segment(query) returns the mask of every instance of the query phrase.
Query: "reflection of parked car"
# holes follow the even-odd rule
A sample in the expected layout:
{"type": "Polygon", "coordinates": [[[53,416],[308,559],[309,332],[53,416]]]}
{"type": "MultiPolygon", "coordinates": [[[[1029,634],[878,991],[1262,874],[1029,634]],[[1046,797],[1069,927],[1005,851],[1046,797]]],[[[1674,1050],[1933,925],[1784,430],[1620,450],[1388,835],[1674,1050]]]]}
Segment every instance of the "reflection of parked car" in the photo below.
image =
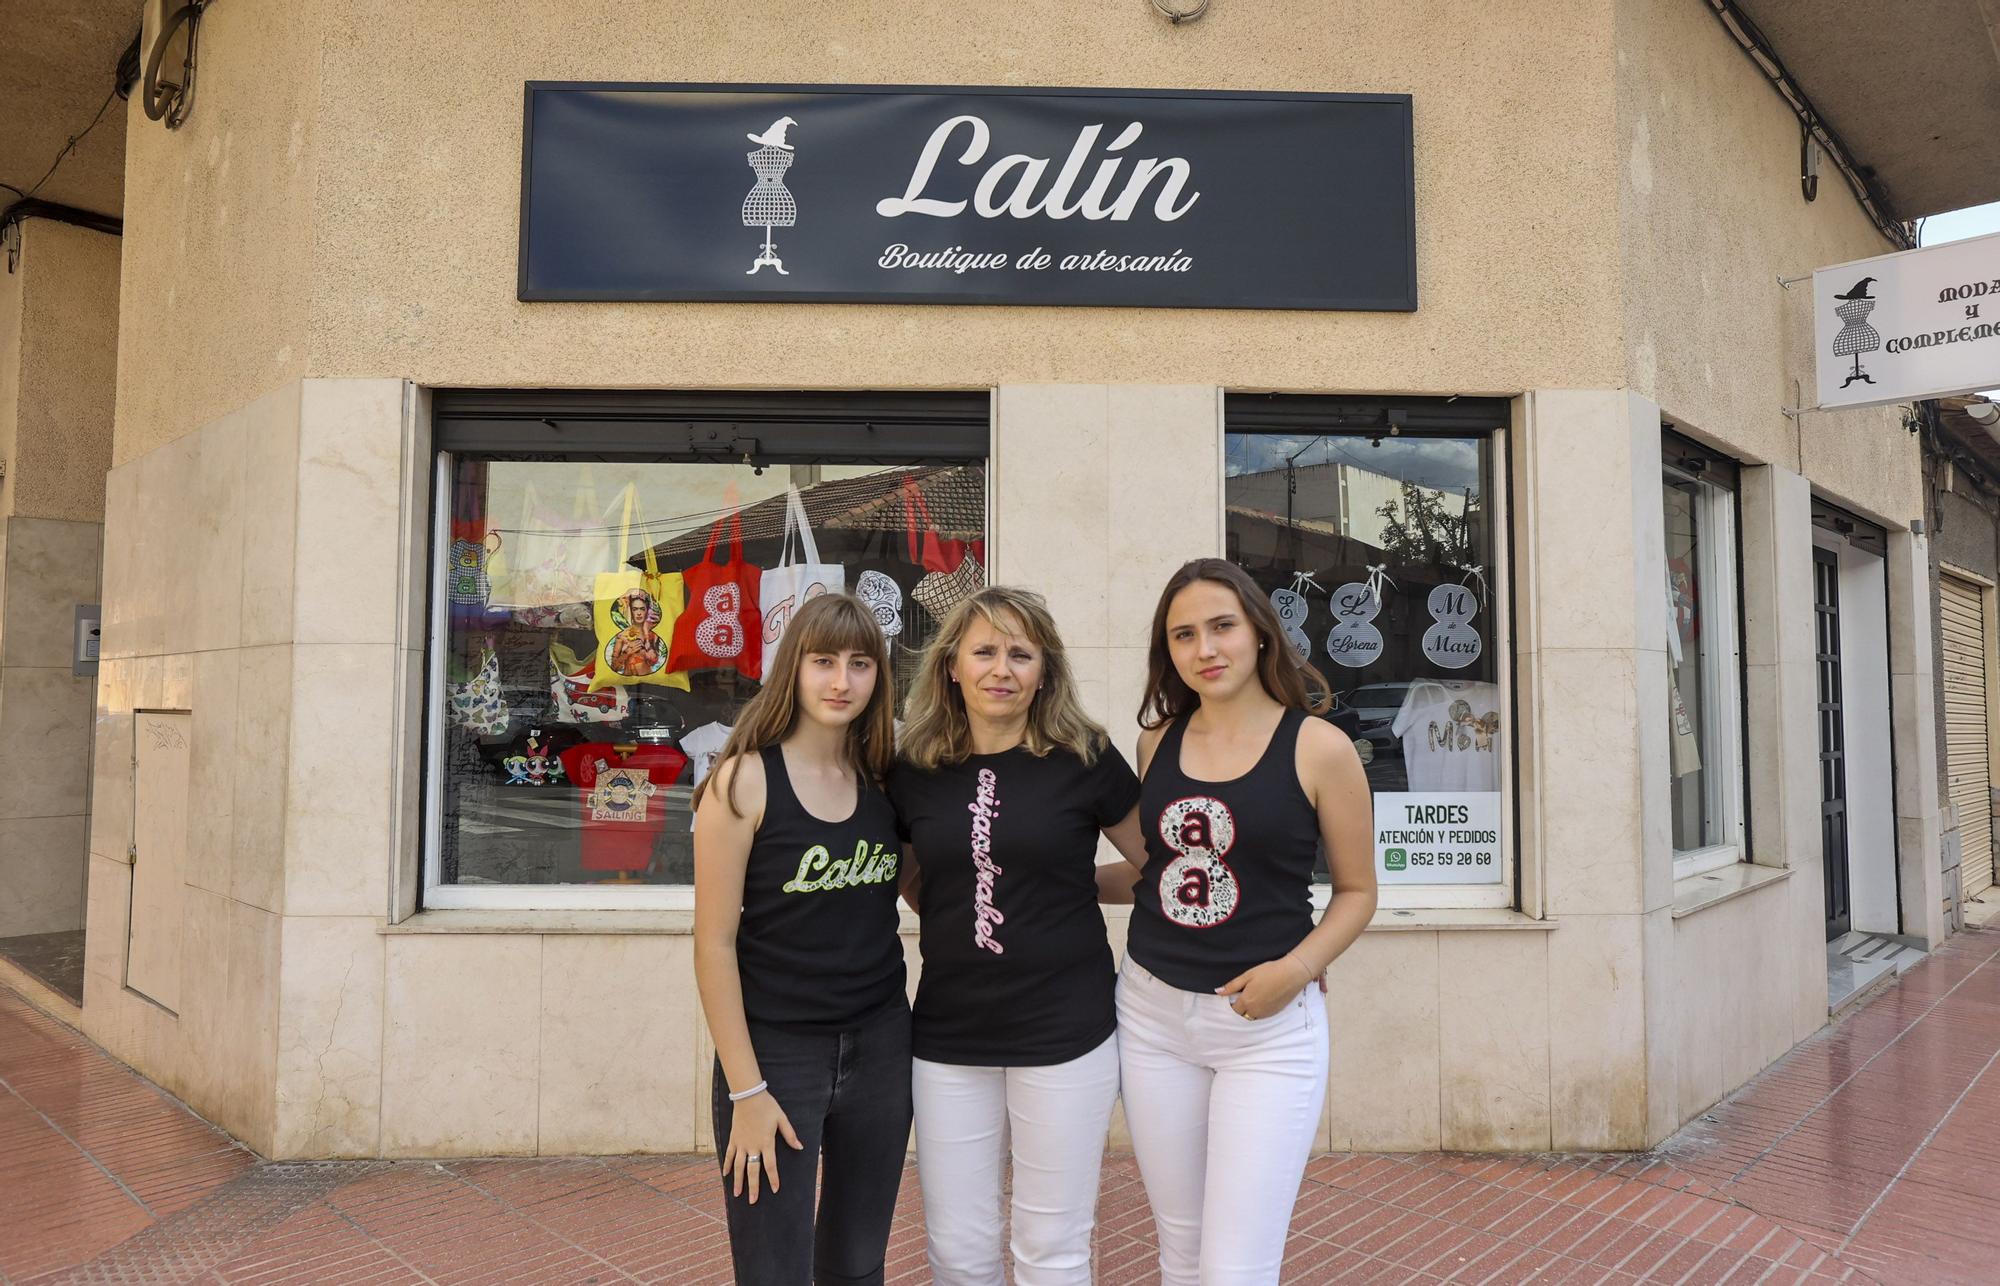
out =
{"type": "Polygon", "coordinates": [[[1330,709],[1323,716],[1351,738],[1359,739],[1361,735],[1362,718],[1340,694],[1332,694],[1332,703],[1330,709]]]}
{"type": "Polygon", "coordinates": [[[1402,706],[1411,685],[1407,680],[1365,684],[1345,696],[1344,701],[1355,713],[1358,723],[1357,736],[1372,743],[1378,753],[1396,753],[1400,751],[1400,741],[1391,731],[1391,724],[1402,706]]]}

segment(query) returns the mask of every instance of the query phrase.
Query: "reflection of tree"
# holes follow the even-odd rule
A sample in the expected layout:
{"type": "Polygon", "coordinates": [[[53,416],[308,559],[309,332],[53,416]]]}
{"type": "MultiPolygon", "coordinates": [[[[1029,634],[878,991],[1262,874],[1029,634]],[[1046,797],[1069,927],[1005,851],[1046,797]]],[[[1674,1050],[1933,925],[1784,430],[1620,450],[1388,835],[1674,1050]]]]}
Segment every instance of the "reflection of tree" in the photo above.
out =
{"type": "Polygon", "coordinates": [[[1450,508],[1451,494],[1404,481],[1401,486],[1400,515],[1397,502],[1386,502],[1375,512],[1385,520],[1381,538],[1382,548],[1400,562],[1464,566],[1472,564],[1476,524],[1474,491],[1467,489],[1455,514],[1450,508]]]}

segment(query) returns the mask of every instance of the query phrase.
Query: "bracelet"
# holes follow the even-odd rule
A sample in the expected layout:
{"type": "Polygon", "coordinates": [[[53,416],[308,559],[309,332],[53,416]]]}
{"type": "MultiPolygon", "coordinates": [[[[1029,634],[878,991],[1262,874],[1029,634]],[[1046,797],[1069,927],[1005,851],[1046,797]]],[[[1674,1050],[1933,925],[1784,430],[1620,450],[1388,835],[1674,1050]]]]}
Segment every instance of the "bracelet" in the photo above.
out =
{"type": "Polygon", "coordinates": [[[1288,951],[1285,958],[1290,959],[1306,971],[1306,985],[1310,985],[1316,976],[1309,966],[1292,951],[1288,951]]]}
{"type": "Polygon", "coordinates": [[[733,1103],[742,1101],[755,1096],[766,1091],[769,1083],[765,1080],[760,1080],[757,1084],[745,1090],[738,1092],[730,1092],[727,1096],[729,1101],[733,1103]]]}

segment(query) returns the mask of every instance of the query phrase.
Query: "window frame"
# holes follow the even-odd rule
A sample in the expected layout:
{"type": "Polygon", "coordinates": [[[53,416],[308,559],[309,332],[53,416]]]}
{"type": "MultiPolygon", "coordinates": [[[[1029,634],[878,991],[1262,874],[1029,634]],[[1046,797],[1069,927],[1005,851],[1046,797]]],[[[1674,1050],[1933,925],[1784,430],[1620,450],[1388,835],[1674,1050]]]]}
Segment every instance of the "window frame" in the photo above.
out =
{"type": "MultiPolygon", "coordinates": [[[[1461,397],[1433,399],[1230,393],[1225,398],[1223,459],[1231,435],[1295,436],[1303,432],[1364,439],[1378,437],[1487,438],[1481,483],[1490,507],[1493,565],[1484,569],[1494,616],[1489,641],[1498,651],[1493,667],[1508,748],[1500,757],[1501,881],[1491,884],[1398,884],[1378,887],[1378,908],[1385,912],[1472,909],[1519,909],[1522,852],[1518,792],[1519,717],[1516,706],[1518,654],[1512,600],[1513,559],[1511,445],[1513,413],[1510,399],[1461,397]]],[[[1315,908],[1324,908],[1332,898],[1330,885],[1314,884],[1311,895],[1315,908]]],[[[1225,473],[1223,526],[1227,529],[1227,477],[1225,473]]]]}
{"type": "Polygon", "coordinates": [[[993,526],[993,413],[991,393],[682,393],[643,391],[440,390],[434,394],[425,650],[418,910],[690,911],[694,897],[692,884],[462,884],[442,882],[446,667],[449,609],[446,583],[450,543],[453,462],[461,453],[499,459],[559,456],[636,457],[669,463],[845,464],[982,463],[985,467],[985,533],[990,551],[993,526]]]}
{"type": "Polygon", "coordinates": [[[1672,848],[1673,878],[1678,881],[1749,861],[1747,778],[1748,762],[1741,578],[1741,495],[1736,464],[1700,444],[1663,430],[1661,467],[1663,488],[1669,480],[1695,484],[1700,575],[1702,579],[1704,636],[1712,639],[1710,603],[1726,607],[1731,616],[1726,649],[1704,648],[1700,664],[1704,695],[1714,694],[1703,713],[1704,792],[1714,840],[1689,849],[1672,848]],[[1730,752],[1727,764],[1713,770],[1720,749],[1730,752]]]}

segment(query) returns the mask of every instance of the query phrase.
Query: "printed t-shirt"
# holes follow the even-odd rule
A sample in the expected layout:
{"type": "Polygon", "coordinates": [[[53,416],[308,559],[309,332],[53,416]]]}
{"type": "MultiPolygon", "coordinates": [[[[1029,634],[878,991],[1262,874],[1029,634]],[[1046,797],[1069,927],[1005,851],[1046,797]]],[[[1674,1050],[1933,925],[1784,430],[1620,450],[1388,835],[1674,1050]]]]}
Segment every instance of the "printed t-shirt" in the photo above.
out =
{"type": "Polygon", "coordinates": [[[1488,682],[1419,680],[1411,684],[1390,730],[1402,740],[1409,790],[1415,792],[1497,792],[1500,780],[1498,753],[1500,720],[1497,686],[1488,682]]]}
{"type": "Polygon", "coordinates": [[[586,742],[562,752],[560,758],[568,778],[579,789],[583,823],[580,864],[587,871],[641,871],[651,864],[655,842],[667,816],[666,787],[675,781],[688,763],[686,755],[671,747],[640,744],[622,755],[613,744],[586,742]]]}
{"type": "Polygon", "coordinates": [[[1095,861],[1099,831],[1122,820],[1139,801],[1139,783],[1124,756],[1108,744],[1089,767],[1071,752],[1056,750],[1039,759],[1022,747],[923,772],[899,761],[888,782],[901,830],[921,866],[921,947],[924,965],[914,1010],[913,1053],[927,1061],[982,1066],[1045,1066],[1072,1060],[1094,1049],[1115,1031],[1114,965],[1097,899],[1095,861]]]}
{"type": "Polygon", "coordinates": [[[690,756],[692,772],[689,783],[697,787],[704,781],[724,747],[733,728],[718,722],[710,722],[687,733],[679,739],[680,748],[690,756]]]}

